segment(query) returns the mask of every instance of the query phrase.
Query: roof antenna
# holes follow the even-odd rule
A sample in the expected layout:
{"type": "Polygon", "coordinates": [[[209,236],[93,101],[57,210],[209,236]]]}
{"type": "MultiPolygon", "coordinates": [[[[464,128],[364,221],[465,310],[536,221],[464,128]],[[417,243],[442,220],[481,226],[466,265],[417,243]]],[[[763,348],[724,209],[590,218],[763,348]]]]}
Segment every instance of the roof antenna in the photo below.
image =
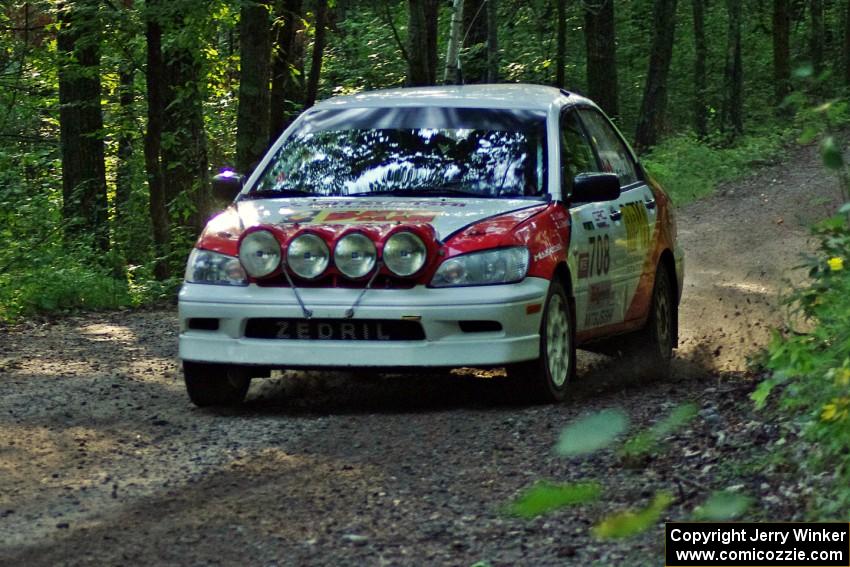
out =
{"type": "Polygon", "coordinates": [[[461,68],[461,62],[460,55],[462,43],[461,35],[463,19],[464,0],[453,0],[449,42],[447,48],[445,68],[443,82],[448,85],[455,84],[463,84],[461,68]]]}
{"type": "Polygon", "coordinates": [[[463,85],[464,83],[461,56],[461,52],[471,30],[489,0],[483,0],[462,37],[460,35],[463,18],[464,0],[453,0],[453,12],[451,24],[451,35],[447,53],[444,83],[463,85]]]}

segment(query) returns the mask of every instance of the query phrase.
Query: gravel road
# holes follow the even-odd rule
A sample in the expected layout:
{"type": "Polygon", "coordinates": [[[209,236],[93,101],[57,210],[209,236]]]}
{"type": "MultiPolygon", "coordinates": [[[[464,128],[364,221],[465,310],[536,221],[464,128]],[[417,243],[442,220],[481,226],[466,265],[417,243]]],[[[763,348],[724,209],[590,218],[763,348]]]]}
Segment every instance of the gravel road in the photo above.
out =
{"type": "Polygon", "coordinates": [[[0,332],[0,531],[0,563],[8,565],[470,565],[481,560],[496,565],[658,565],[662,549],[662,525],[637,538],[617,542],[597,541],[589,528],[612,511],[646,505],[658,489],[670,490],[675,499],[666,517],[683,518],[712,491],[740,478],[738,489],[757,497],[752,514],[786,520],[799,518],[804,491],[787,465],[743,466],[780,439],[776,426],[762,422],[745,398],[753,383],[746,371],[746,356],[765,343],[771,325],[779,324],[778,298],[801,251],[810,247],[806,224],[834,209],[836,189],[820,168],[814,148],[803,148],[745,180],[722,188],[715,196],[679,209],[680,237],[687,252],[687,279],[681,314],[683,336],[672,379],[642,383],[623,375],[615,360],[586,357],[572,398],[557,406],[515,405],[503,400],[494,384],[472,372],[427,376],[378,376],[290,372],[253,384],[245,407],[228,411],[194,409],[185,395],[176,357],[176,315],[174,310],[111,312],[29,322],[0,332]],[[668,440],[668,449],[640,463],[624,463],[610,450],[586,458],[562,459],[551,452],[561,428],[579,415],[612,407],[623,407],[635,428],[648,426],[686,400],[698,404],[700,417],[668,440]],[[503,514],[502,505],[539,478],[558,482],[597,479],[605,485],[604,500],[525,521],[503,514]]]}

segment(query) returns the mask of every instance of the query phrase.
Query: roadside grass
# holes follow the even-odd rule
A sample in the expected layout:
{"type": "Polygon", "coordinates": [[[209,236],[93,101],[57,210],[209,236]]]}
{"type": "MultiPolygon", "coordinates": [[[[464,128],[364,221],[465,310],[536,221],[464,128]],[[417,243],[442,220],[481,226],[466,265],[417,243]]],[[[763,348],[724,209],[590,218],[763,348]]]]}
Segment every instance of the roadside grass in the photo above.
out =
{"type": "Polygon", "coordinates": [[[642,157],[642,162],[650,174],[664,187],[677,207],[712,194],[719,184],[742,177],[757,167],[779,159],[787,150],[789,144],[793,141],[795,133],[792,128],[773,128],[741,137],[734,145],[724,147],[712,140],[701,141],[692,134],[681,135],[668,138],[642,157]]]}

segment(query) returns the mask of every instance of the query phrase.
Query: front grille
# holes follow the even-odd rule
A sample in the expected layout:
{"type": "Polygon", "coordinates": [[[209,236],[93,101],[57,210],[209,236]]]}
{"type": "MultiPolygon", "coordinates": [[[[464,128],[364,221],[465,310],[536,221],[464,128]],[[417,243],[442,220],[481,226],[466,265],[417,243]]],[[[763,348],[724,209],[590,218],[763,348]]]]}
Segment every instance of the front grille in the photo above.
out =
{"type": "MultiPolygon", "coordinates": [[[[346,277],[334,274],[321,277],[315,280],[305,280],[293,276],[293,281],[298,288],[331,288],[362,289],[367,285],[369,278],[358,280],[352,280],[346,277]]],[[[372,284],[371,289],[412,289],[416,284],[416,280],[409,278],[402,278],[390,275],[380,274],[372,284]]],[[[290,287],[283,274],[274,277],[256,281],[257,285],[261,287],[290,287]]]]}
{"type": "Polygon", "coordinates": [[[398,320],[314,319],[268,318],[256,318],[246,321],[245,338],[288,340],[366,341],[416,341],[425,339],[424,330],[419,322],[398,320]]]}

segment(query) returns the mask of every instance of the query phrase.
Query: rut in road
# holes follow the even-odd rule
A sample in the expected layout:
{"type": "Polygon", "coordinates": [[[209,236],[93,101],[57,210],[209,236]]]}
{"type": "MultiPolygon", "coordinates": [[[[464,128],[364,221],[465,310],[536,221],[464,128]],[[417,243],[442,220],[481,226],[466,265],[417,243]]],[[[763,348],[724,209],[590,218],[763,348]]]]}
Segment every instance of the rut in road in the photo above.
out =
{"type": "MultiPolygon", "coordinates": [[[[747,356],[766,341],[771,326],[781,324],[778,298],[801,251],[810,247],[806,225],[835,210],[836,184],[821,169],[814,148],[801,148],[785,160],[678,211],[680,237],[687,254],[687,275],[681,312],[682,340],[672,380],[641,383],[625,378],[615,362],[588,358],[570,401],[558,406],[507,405],[492,393],[491,381],[452,376],[351,377],[345,374],[292,373],[252,386],[248,405],[235,411],[201,411],[188,404],[176,362],[176,317],[172,310],[91,314],[5,329],[0,344],[0,375],[6,388],[0,403],[0,563],[14,565],[160,564],[403,565],[467,565],[483,559],[495,565],[656,565],[663,544],[657,529],[625,542],[603,543],[593,539],[589,527],[613,510],[646,504],[658,490],[671,490],[676,499],[667,515],[682,518],[712,490],[729,485],[726,461],[770,448],[780,434],[753,414],[744,396],[752,383],[743,376],[747,356]],[[623,407],[635,427],[647,426],[687,400],[700,405],[699,419],[671,439],[667,451],[639,463],[624,463],[611,451],[565,461],[551,453],[560,428],[579,415],[615,406],[623,407]],[[605,484],[605,500],[528,521],[503,515],[501,506],[537,479],[564,481],[597,479],[605,484]]],[[[784,519],[800,518],[799,489],[788,471],[765,469],[742,475],[739,488],[758,496],[757,509],[784,519]]]]}

